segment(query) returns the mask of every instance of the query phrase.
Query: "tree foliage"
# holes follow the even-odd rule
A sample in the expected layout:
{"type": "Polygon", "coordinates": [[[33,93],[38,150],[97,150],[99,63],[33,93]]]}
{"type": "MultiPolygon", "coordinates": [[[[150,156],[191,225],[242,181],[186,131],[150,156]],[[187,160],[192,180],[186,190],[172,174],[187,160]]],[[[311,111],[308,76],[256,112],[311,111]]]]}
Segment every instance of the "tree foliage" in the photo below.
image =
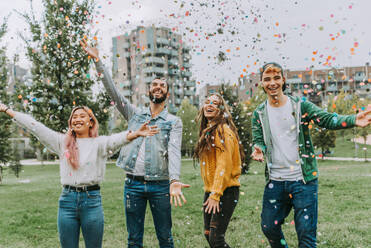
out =
{"type": "MultiPolygon", "coordinates": [[[[4,166],[12,159],[11,154],[11,148],[9,139],[11,136],[11,120],[5,113],[0,113],[0,182],[1,184],[4,168],[4,166]]],[[[7,67],[8,65],[8,60],[5,53],[5,47],[1,47],[0,50],[0,102],[5,104],[9,104],[10,100],[10,96],[8,93],[8,84],[9,76],[7,67]]],[[[5,18],[0,26],[0,42],[7,30],[7,19],[5,18]]]]}
{"type": "Polygon", "coordinates": [[[182,154],[188,156],[192,156],[193,154],[195,144],[197,143],[199,127],[195,121],[196,117],[197,117],[198,111],[196,107],[190,103],[188,99],[184,99],[181,104],[179,111],[177,113],[177,117],[178,115],[181,119],[183,124],[182,145],[182,154]]]}
{"type": "Polygon", "coordinates": [[[79,43],[82,39],[91,36],[89,23],[91,23],[94,9],[94,1],[88,0],[43,0],[44,12],[41,20],[37,20],[31,9],[31,14],[21,14],[25,19],[29,26],[31,33],[31,37],[27,38],[22,35],[27,47],[27,56],[32,64],[31,72],[32,76],[32,83],[23,88],[23,92],[19,95],[19,99],[27,111],[31,113],[36,119],[54,130],[61,132],[66,131],[67,127],[67,122],[73,107],[84,105],[90,107],[93,111],[100,123],[100,130],[106,131],[108,115],[109,98],[101,94],[97,96],[93,96],[91,89],[94,83],[90,73],[90,63],[88,57],[81,47],[79,43]]]}
{"type": "Polygon", "coordinates": [[[321,149],[321,153],[324,157],[326,150],[327,152],[330,148],[334,148],[336,145],[336,131],[323,128],[322,128],[317,127],[311,130],[313,131],[311,132],[312,136],[313,145],[316,147],[321,149]]]}
{"type": "Polygon", "coordinates": [[[252,143],[251,120],[251,111],[249,111],[251,106],[248,107],[246,103],[243,103],[238,100],[238,98],[235,87],[222,84],[220,88],[220,92],[227,103],[230,107],[232,118],[238,130],[238,134],[240,139],[241,144],[242,144],[244,149],[245,157],[242,168],[242,173],[247,173],[251,159],[250,155],[252,151],[252,143]]]}

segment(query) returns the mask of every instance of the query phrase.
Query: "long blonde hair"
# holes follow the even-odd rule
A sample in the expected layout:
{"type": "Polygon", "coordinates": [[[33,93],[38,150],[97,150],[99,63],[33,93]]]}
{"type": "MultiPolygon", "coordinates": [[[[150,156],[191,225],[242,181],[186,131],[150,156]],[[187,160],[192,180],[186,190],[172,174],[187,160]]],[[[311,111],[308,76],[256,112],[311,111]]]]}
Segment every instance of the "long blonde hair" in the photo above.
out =
{"type": "MultiPolygon", "coordinates": [[[[200,123],[199,138],[195,148],[194,158],[199,159],[202,153],[207,149],[211,149],[213,144],[212,138],[217,132],[220,138],[224,141],[224,133],[223,124],[227,124],[234,134],[239,144],[239,150],[242,163],[245,157],[244,150],[239,138],[238,132],[236,127],[232,119],[231,112],[230,114],[229,108],[224,99],[221,95],[217,93],[212,94],[207,97],[213,96],[217,96],[219,100],[219,112],[217,116],[213,120],[213,125],[208,125],[208,121],[204,114],[204,104],[200,109],[197,118],[197,122],[200,123]]],[[[225,143],[222,144],[225,146],[225,143]]]]}
{"type": "Polygon", "coordinates": [[[92,123],[92,125],[89,130],[89,137],[96,137],[100,134],[98,134],[99,124],[91,109],[85,106],[78,106],[80,107],[75,107],[72,111],[68,121],[68,132],[66,133],[65,140],[65,149],[66,147],[65,155],[69,164],[70,164],[73,169],[77,170],[79,167],[79,151],[76,142],[76,134],[72,127],[72,117],[75,111],[79,109],[81,109],[85,111],[89,116],[90,120],[92,123]]]}

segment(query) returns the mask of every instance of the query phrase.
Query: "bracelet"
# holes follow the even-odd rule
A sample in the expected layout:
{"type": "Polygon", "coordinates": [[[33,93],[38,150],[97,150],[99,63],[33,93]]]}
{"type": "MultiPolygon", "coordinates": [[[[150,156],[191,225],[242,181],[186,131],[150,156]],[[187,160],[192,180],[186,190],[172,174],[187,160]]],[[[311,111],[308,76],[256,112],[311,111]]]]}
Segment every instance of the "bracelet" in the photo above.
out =
{"type": "Polygon", "coordinates": [[[6,112],[11,108],[7,107],[4,111],[4,113],[8,113],[6,112]]]}

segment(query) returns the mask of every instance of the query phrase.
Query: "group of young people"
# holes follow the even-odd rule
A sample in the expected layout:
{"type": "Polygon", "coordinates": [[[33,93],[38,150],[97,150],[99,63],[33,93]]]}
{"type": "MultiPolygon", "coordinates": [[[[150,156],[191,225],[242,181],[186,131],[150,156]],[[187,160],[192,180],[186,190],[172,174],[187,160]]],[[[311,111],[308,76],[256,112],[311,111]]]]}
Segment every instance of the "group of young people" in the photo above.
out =
{"type": "MultiPolygon", "coordinates": [[[[173,248],[171,206],[181,206],[187,202],[181,190],[190,186],[180,182],[182,123],[179,118],[169,113],[166,107],[166,101],[169,96],[169,85],[164,78],[155,78],[149,86],[148,93],[150,100],[149,108],[137,108],[119,93],[106,69],[99,58],[98,50],[81,41],[83,48],[95,62],[96,68],[105,87],[119,111],[128,122],[128,131],[106,136],[98,136],[98,122],[93,113],[88,107],[74,107],[68,122],[68,132],[64,134],[51,130],[28,115],[15,111],[0,103],[0,112],[4,112],[38,138],[49,149],[60,157],[60,175],[63,188],[59,199],[58,224],[60,243],[63,248],[78,248],[80,228],[87,248],[101,247],[104,227],[104,219],[99,185],[103,180],[107,158],[120,149],[117,165],[126,171],[123,200],[125,211],[128,236],[127,247],[132,248],[143,247],[144,220],[147,203],[149,203],[160,248],[173,248]]],[[[356,115],[342,116],[326,112],[310,102],[297,97],[284,95],[286,85],[282,67],[276,63],[267,63],[261,69],[261,85],[267,95],[267,100],[254,111],[252,119],[253,149],[252,159],[262,162],[266,160],[266,185],[264,191],[261,218],[261,227],[272,248],[288,247],[281,229],[285,219],[293,207],[299,248],[316,247],[316,237],[318,209],[318,170],[313,146],[309,133],[309,125],[314,123],[328,129],[350,128],[355,126],[364,127],[371,123],[370,108],[356,115]]],[[[225,240],[226,231],[239,198],[241,166],[245,156],[243,146],[240,140],[228,106],[220,94],[214,93],[207,97],[200,108],[198,116],[199,128],[199,136],[195,149],[194,157],[199,163],[205,192],[203,201],[204,233],[210,247],[230,247],[225,240]]]]}

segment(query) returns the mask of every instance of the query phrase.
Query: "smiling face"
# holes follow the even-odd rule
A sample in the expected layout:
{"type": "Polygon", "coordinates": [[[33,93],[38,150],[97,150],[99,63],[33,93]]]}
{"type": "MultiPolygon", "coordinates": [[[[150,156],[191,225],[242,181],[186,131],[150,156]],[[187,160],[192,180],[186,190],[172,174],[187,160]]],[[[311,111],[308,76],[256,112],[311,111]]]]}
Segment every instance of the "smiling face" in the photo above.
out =
{"type": "Polygon", "coordinates": [[[265,91],[268,95],[269,97],[274,98],[279,97],[283,95],[283,86],[285,82],[285,78],[282,76],[282,72],[280,68],[273,67],[269,67],[263,72],[262,77],[262,85],[265,91]]]}
{"type": "Polygon", "coordinates": [[[89,137],[89,131],[93,124],[89,115],[84,109],[78,109],[73,112],[71,120],[71,126],[74,132],[76,133],[77,137],[89,137]]]}
{"type": "Polygon", "coordinates": [[[151,102],[157,103],[161,103],[165,101],[169,94],[168,93],[168,86],[166,81],[159,79],[154,79],[150,85],[149,91],[149,95],[151,102]]]}
{"type": "Polygon", "coordinates": [[[219,97],[216,95],[210,95],[204,102],[203,111],[204,115],[207,119],[209,121],[216,117],[219,113],[220,111],[219,107],[221,103],[219,97]]]}

